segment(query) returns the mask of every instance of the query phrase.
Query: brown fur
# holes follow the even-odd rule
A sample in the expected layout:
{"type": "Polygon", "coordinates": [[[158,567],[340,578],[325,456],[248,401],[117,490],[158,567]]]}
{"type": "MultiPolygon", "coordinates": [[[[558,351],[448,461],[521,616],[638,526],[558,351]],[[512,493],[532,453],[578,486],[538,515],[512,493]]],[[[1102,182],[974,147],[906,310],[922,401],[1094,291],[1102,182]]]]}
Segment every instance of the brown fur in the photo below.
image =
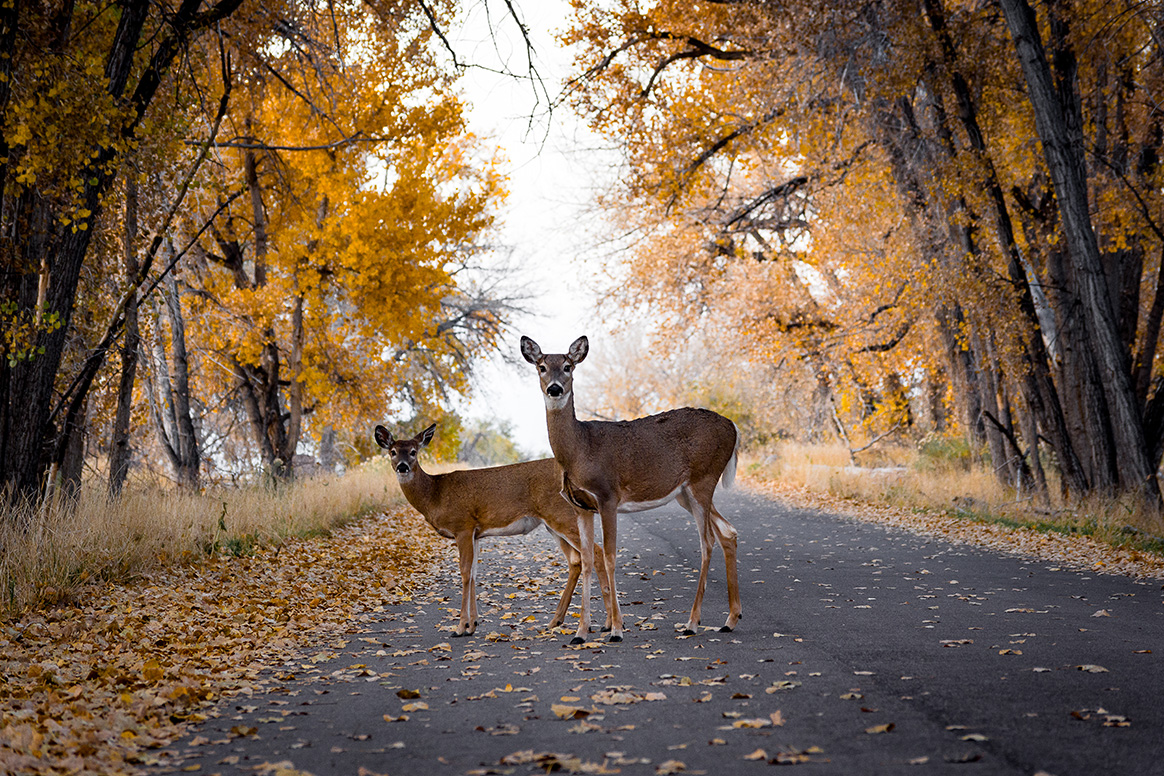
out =
{"type": "MultiPolygon", "coordinates": [[[[715,508],[712,499],[717,483],[733,479],[739,435],[732,421],[707,409],[683,408],[629,421],[579,421],[574,413],[573,368],[587,356],[588,342],[584,336],[577,339],[566,354],[544,354],[534,341],[524,336],[520,345],[524,358],[538,368],[541,389],[546,403],[547,427],[551,447],[562,470],[563,495],[573,504],[601,514],[607,569],[615,568],[617,512],[659,506],[673,499],[692,514],[699,528],[702,554],[700,576],[693,608],[685,630],[692,634],[699,622],[711,551],[716,540],[724,550],[729,590],[729,616],[722,630],[731,631],[741,615],[736,558],[736,531],[715,508]]],[[[621,634],[622,623],[616,593],[612,587],[613,614],[612,639],[621,634]]],[[[587,552],[583,550],[583,574],[587,573],[587,552]]],[[[584,605],[583,620],[589,615],[584,605]]],[[[583,597],[587,594],[584,576],[583,597]]]]}
{"type": "MultiPolygon", "coordinates": [[[[461,614],[455,636],[472,634],[478,624],[475,589],[475,570],[478,538],[488,535],[521,535],[544,523],[558,540],[569,566],[569,575],[551,626],[556,627],[564,621],[582,566],[578,511],[560,495],[562,472],[555,459],[544,459],[505,466],[459,471],[430,475],[419,466],[418,452],[432,439],[433,425],[412,440],[394,440],[384,426],[376,426],[376,442],[388,451],[405,497],[440,535],[455,539],[459,551],[462,582],[461,614]],[[520,522],[531,517],[527,525],[520,522]]],[[[597,567],[603,591],[609,587],[604,564],[597,567]]]]}

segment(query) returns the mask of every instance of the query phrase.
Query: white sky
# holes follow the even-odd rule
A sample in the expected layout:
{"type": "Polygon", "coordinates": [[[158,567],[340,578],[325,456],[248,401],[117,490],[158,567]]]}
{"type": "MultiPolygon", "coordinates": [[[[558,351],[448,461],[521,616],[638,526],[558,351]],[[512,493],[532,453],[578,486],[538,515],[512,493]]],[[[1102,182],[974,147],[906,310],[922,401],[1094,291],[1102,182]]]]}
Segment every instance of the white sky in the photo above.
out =
{"type": "MultiPolygon", "coordinates": [[[[558,106],[548,118],[544,93],[539,104],[531,84],[472,67],[462,78],[459,86],[470,106],[470,128],[489,143],[497,145],[508,159],[509,198],[500,216],[500,243],[515,248],[514,262],[522,268],[518,280],[534,296],[527,305],[533,314],[515,320],[515,333],[502,344],[508,358],[519,360],[519,334],[535,338],[545,352],[563,352],[580,333],[601,344],[607,329],[594,312],[595,302],[589,276],[594,265],[595,244],[607,234],[590,211],[594,183],[605,173],[610,156],[594,150],[598,142],[567,106],[558,106]]],[[[468,418],[495,418],[512,423],[514,440],[525,453],[550,456],[543,404],[533,368],[522,360],[520,368],[494,358],[476,371],[472,402],[460,411],[468,418]]],[[[505,6],[497,1],[491,4],[493,33],[482,4],[471,13],[464,27],[449,36],[459,60],[495,66],[505,61],[513,72],[526,73],[524,44],[510,19],[498,19],[505,6]]],[[[515,4],[525,21],[536,50],[536,65],[551,98],[555,98],[571,69],[571,56],[553,37],[564,24],[570,7],[566,0],[538,0],[515,4]]]]}

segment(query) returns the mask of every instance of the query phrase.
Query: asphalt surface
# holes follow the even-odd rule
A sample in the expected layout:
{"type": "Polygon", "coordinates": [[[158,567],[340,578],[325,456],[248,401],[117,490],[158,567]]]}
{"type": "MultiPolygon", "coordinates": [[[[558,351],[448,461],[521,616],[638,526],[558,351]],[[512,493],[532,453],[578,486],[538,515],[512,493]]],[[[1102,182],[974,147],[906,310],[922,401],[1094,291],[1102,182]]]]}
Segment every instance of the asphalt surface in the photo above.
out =
{"type": "Polygon", "coordinates": [[[618,584],[627,628],[625,642],[568,647],[572,622],[555,634],[545,630],[566,572],[548,533],[488,541],[479,571],[481,623],[474,637],[452,638],[460,594],[452,560],[437,586],[396,610],[361,617],[344,639],[274,670],[269,694],[228,701],[173,751],[179,756],[157,772],[362,774],[613,773],[753,773],[779,762],[825,774],[1164,774],[1164,594],[1160,584],[1057,568],[1054,564],[953,544],[834,515],[791,509],[737,489],[716,495],[718,508],[737,527],[744,617],[733,633],[718,633],[728,608],[721,553],[713,561],[701,633],[685,638],[674,630],[685,621],[694,591],[699,553],[693,520],[676,506],[620,517],[618,584]]]}

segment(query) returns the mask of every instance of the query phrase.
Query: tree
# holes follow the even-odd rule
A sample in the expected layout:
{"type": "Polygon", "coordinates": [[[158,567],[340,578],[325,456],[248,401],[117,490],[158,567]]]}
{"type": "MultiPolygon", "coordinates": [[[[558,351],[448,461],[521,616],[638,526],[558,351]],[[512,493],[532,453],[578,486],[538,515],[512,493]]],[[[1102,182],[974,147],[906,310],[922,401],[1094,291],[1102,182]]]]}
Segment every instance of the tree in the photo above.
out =
{"type": "Polygon", "coordinates": [[[1065,490],[1137,493],[1154,505],[1162,399],[1155,366],[1164,288],[1155,281],[1164,234],[1153,217],[1159,206],[1160,78],[1156,20],[1137,6],[1059,2],[1047,7],[1054,44],[1050,61],[1035,49],[1040,30],[1026,3],[1007,0],[1006,22],[992,6],[945,5],[938,0],[909,4],[701,4],[700,9],[665,1],[581,9],[568,39],[581,52],[570,98],[595,126],[622,145],[630,173],[623,189],[607,196],[639,239],[623,299],[667,311],[670,320],[694,328],[718,313],[740,319],[739,334],[758,357],[790,352],[812,367],[823,394],[836,396],[838,434],[856,421],[870,431],[907,420],[892,413],[898,391],[919,389],[940,374],[950,382],[962,423],[973,442],[986,444],[996,470],[1009,482],[1046,494],[1038,445],[1052,446],[1065,490]],[[1140,289],[1156,287],[1151,305],[1140,305],[1140,289]]]}
{"type": "Polygon", "coordinates": [[[36,494],[50,461],[58,464],[77,421],[76,403],[67,411],[53,398],[70,331],[80,277],[105,200],[122,170],[121,161],[143,132],[147,114],[176,59],[192,40],[226,19],[238,8],[242,0],[226,0],[204,7],[201,0],[186,0],[166,11],[145,1],[129,0],[116,15],[96,5],[10,3],[0,15],[0,40],[4,40],[4,85],[0,90],[2,148],[0,152],[0,228],[6,236],[2,247],[4,356],[0,370],[0,480],[12,495],[36,494]]]}
{"type": "Polygon", "coordinates": [[[491,208],[501,192],[501,180],[464,130],[461,109],[437,66],[414,50],[428,30],[378,30],[379,44],[363,46],[371,32],[361,9],[317,20],[321,27],[298,30],[305,41],[316,41],[334,29],[335,51],[289,49],[278,57],[256,52],[245,79],[247,93],[229,117],[236,139],[220,144],[222,167],[206,189],[205,208],[219,210],[205,237],[196,243],[190,264],[191,312],[199,321],[199,345],[230,370],[229,384],[213,373],[204,376],[203,392],[231,395],[245,414],[255,449],[269,470],[286,477],[310,417],[320,430],[378,416],[393,405],[434,408],[449,391],[465,390],[468,365],[476,353],[493,346],[506,314],[506,303],[495,298],[475,298],[464,275],[492,221],[491,208]],[[226,192],[243,193],[223,208],[226,192]],[[418,92],[431,95],[424,103],[412,98],[418,92]],[[407,56],[381,54],[397,48],[407,56]]]}

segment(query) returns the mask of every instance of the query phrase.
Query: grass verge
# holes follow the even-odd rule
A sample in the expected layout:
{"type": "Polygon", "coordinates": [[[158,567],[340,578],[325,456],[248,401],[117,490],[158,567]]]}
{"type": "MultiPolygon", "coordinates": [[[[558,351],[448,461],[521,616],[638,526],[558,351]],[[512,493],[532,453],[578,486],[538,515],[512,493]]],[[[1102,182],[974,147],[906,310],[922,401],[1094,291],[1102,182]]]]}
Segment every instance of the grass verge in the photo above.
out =
{"type": "Polygon", "coordinates": [[[966,450],[951,443],[930,441],[919,449],[885,446],[859,456],[857,467],[852,464],[847,448],[840,445],[783,444],[746,460],[741,468],[752,483],[777,495],[794,493],[834,503],[857,503],[915,515],[932,527],[939,521],[1031,531],[1070,538],[1081,537],[1140,556],[1149,556],[1150,566],[1164,560],[1164,515],[1140,509],[1128,499],[1091,498],[1079,503],[1066,504],[1053,500],[1051,506],[1039,507],[1031,498],[1003,485],[986,467],[972,465],[966,450]]]}
{"type": "Polygon", "coordinates": [[[85,585],[92,581],[125,581],[151,569],[219,555],[246,556],[264,547],[276,547],[290,537],[321,536],[362,516],[405,503],[386,459],[378,458],[341,476],[316,477],[276,487],[210,488],[196,494],[175,489],[140,488],[125,492],[120,499],[110,500],[100,483],[84,486],[76,498],[41,510],[25,505],[0,514],[0,620],[14,617],[26,609],[74,602],[85,585]]]}

